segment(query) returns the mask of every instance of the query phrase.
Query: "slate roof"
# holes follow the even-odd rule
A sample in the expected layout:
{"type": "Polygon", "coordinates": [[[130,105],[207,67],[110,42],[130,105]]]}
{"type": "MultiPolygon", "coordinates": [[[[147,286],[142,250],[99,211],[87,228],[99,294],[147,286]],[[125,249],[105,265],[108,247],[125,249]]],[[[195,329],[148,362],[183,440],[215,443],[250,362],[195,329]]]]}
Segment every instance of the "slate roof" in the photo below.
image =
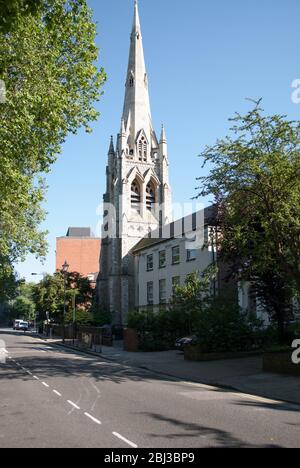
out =
{"type": "MultiPolygon", "coordinates": [[[[167,241],[176,237],[175,230],[176,230],[178,236],[178,226],[180,230],[180,225],[182,225],[181,234],[183,234],[197,229],[197,214],[202,212],[197,212],[173,222],[166,226],[161,230],[159,229],[152,232],[151,238],[147,237],[142,239],[138,243],[133,249],[132,252],[135,254],[148,248],[154,245],[162,243],[167,241]],[[167,232],[170,235],[166,235],[167,232]],[[189,226],[186,228],[184,227],[189,226]]],[[[204,225],[207,226],[211,225],[212,226],[216,224],[217,214],[217,209],[216,205],[213,205],[204,209],[204,225]]]]}
{"type": "Polygon", "coordinates": [[[91,228],[84,228],[74,227],[70,227],[68,230],[66,237],[72,237],[83,238],[83,237],[87,238],[92,237],[91,228]]]}

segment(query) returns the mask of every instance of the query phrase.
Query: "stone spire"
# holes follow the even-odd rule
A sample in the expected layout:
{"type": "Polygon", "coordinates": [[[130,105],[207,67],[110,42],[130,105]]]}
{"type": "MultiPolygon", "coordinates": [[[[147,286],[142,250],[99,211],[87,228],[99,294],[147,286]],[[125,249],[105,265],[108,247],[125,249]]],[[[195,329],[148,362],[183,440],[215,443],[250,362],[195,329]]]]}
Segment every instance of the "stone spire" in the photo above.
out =
{"type": "Polygon", "coordinates": [[[148,87],[148,80],[145,63],[140,22],[137,0],[135,1],[134,18],[131,36],[129,59],[126,86],[125,99],[122,119],[124,120],[127,133],[133,143],[136,139],[140,131],[144,130],[149,143],[151,142],[152,132],[151,114],[148,87]]]}
{"type": "Polygon", "coordinates": [[[161,135],[160,139],[160,143],[167,143],[166,133],[164,125],[162,125],[161,135]]]}
{"type": "Polygon", "coordinates": [[[110,144],[108,154],[110,155],[114,155],[115,153],[114,145],[113,136],[111,136],[110,140],[110,144]]]}

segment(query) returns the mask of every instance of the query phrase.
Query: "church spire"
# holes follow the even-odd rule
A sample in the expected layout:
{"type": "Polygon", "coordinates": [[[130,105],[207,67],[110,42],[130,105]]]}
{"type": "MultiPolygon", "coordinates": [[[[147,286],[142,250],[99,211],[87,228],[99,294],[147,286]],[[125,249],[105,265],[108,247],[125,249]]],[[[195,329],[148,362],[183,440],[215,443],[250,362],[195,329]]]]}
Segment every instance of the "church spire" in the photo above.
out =
{"type": "Polygon", "coordinates": [[[132,143],[135,141],[140,131],[144,131],[149,142],[151,141],[152,127],[150,106],[148,88],[148,80],[145,63],[141,29],[138,6],[137,0],[135,1],[133,27],[132,27],[130,47],[128,67],[126,82],[126,87],[124,107],[122,117],[124,121],[126,129],[130,129],[130,135],[132,143]]]}
{"type": "Polygon", "coordinates": [[[110,155],[114,155],[115,151],[114,149],[114,145],[113,136],[111,136],[110,140],[110,144],[108,154],[110,155]]]}
{"type": "Polygon", "coordinates": [[[166,144],[167,142],[166,133],[164,125],[162,125],[160,140],[160,143],[164,143],[166,144]]]}

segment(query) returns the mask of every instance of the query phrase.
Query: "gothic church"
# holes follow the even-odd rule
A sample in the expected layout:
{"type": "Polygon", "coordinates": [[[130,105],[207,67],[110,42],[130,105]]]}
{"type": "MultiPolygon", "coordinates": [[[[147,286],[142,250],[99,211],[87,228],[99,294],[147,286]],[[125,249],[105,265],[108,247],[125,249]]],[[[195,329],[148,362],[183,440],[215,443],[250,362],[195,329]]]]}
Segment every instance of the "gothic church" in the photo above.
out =
{"type": "Polygon", "coordinates": [[[111,139],[108,156],[106,192],[104,196],[104,220],[107,220],[107,213],[113,208],[109,222],[103,222],[102,245],[100,261],[100,272],[98,280],[98,301],[101,309],[111,311],[114,324],[121,327],[126,324],[127,315],[135,306],[134,261],[132,250],[137,243],[152,231],[172,221],[172,208],[171,191],[169,183],[169,165],[166,136],[164,126],[158,141],[152,122],[148,86],[148,77],[145,64],[141,30],[137,0],[135,2],[133,28],[131,33],[129,59],[127,75],[124,105],[120,131],[115,141],[111,139]],[[108,231],[108,226],[110,222],[115,226],[114,232],[108,231]]]}

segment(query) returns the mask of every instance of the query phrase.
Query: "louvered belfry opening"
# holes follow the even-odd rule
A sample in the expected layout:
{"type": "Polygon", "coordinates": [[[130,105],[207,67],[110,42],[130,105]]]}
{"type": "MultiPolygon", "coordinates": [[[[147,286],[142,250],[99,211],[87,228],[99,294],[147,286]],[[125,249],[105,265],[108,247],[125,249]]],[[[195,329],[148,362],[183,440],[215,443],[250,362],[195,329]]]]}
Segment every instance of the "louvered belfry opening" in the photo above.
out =
{"type": "Polygon", "coordinates": [[[140,187],[137,181],[136,180],[132,183],[131,190],[131,207],[132,209],[137,211],[140,212],[141,196],[140,187]]]}
{"type": "Polygon", "coordinates": [[[147,210],[152,211],[154,210],[155,201],[155,188],[152,182],[149,182],[146,189],[146,202],[147,210]]]}

